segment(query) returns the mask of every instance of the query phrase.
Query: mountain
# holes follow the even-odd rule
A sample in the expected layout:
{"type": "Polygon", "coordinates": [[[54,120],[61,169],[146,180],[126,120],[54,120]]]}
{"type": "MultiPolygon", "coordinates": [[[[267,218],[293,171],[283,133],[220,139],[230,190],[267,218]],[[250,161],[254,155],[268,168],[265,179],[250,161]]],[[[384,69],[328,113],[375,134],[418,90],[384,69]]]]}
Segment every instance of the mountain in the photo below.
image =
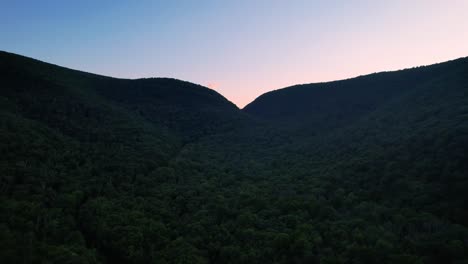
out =
{"type": "Polygon", "coordinates": [[[433,65],[392,72],[378,73],[335,82],[294,86],[264,94],[241,110],[213,90],[184,81],[162,78],[129,80],[108,77],[72,70],[10,53],[0,51],[0,230],[0,263],[356,263],[465,263],[468,259],[468,149],[468,58],[433,65]]]}
{"type": "Polygon", "coordinates": [[[263,95],[245,107],[244,111],[255,117],[292,134],[294,143],[287,149],[291,154],[301,153],[294,163],[283,169],[287,171],[292,166],[306,167],[301,170],[315,170],[319,167],[326,170],[319,172],[322,176],[331,177],[343,187],[347,186],[350,193],[360,189],[369,200],[392,201],[401,206],[411,203],[416,207],[457,223],[468,227],[468,197],[464,191],[468,186],[468,178],[464,176],[468,170],[468,121],[468,58],[461,58],[453,61],[422,67],[392,72],[377,73],[346,80],[325,83],[300,85],[274,91],[263,95]],[[316,164],[330,164],[325,166],[316,164]]]}
{"type": "MultiPolygon", "coordinates": [[[[236,106],[214,91],[202,86],[174,79],[159,78],[128,80],[107,77],[71,70],[12,54],[1,52],[0,57],[1,69],[4,76],[2,80],[7,96],[16,98],[16,104],[29,105],[31,112],[44,111],[44,107],[55,107],[49,103],[64,102],[71,105],[75,100],[79,106],[54,106],[62,110],[71,111],[78,115],[95,116],[88,112],[94,110],[82,106],[91,102],[102,107],[111,105],[117,111],[123,111],[130,115],[138,114],[138,118],[153,124],[163,129],[168,129],[185,138],[201,136],[224,129],[229,129],[230,124],[245,119],[236,106]],[[42,109],[32,109],[36,107],[42,109]]],[[[84,125],[93,120],[80,120],[79,124],[70,129],[76,132],[81,133],[78,127],[84,125]]],[[[40,116],[50,116],[50,113],[45,113],[40,116]]],[[[69,117],[67,121],[73,121],[69,117]]]]}
{"type": "Polygon", "coordinates": [[[439,85],[449,89],[463,89],[463,80],[457,80],[466,75],[468,58],[462,58],[453,61],[422,67],[391,72],[376,73],[345,80],[322,83],[298,85],[266,93],[257,98],[245,107],[244,111],[258,118],[272,122],[279,126],[294,130],[301,130],[313,133],[318,132],[326,132],[349,125],[385,105],[419,89],[422,93],[426,91],[421,86],[439,85]],[[455,81],[462,82],[462,84],[454,83],[455,81]]]}
{"type": "MultiPolygon", "coordinates": [[[[61,246],[68,235],[48,224],[58,225],[65,230],[79,231],[79,236],[71,234],[80,243],[85,227],[78,226],[79,208],[108,192],[135,191],[135,185],[141,175],[171,175],[175,173],[171,166],[192,142],[214,133],[220,133],[249,122],[247,117],[236,106],[214,91],[199,85],[173,79],[162,78],[130,80],[111,78],[68,69],[6,52],[0,52],[0,59],[0,147],[1,157],[2,224],[20,228],[2,233],[1,237],[8,240],[6,247],[12,249],[15,257],[3,263],[23,261],[28,262],[40,261],[32,256],[54,257],[40,253],[66,254],[68,249],[61,246]],[[17,233],[25,234],[37,228],[50,230],[47,239],[34,232],[29,248],[20,248],[27,238],[17,233]],[[32,210],[30,215],[13,213],[32,210]],[[50,245],[46,239],[54,241],[59,244],[50,245]],[[54,207],[59,199],[61,204],[59,209],[54,207]],[[28,223],[34,223],[35,227],[30,227],[28,223]],[[29,250],[26,254],[20,250],[29,250]]],[[[86,249],[77,249],[76,254],[83,255],[83,259],[91,260],[86,249]]],[[[148,184],[143,181],[139,185],[148,184]]]]}

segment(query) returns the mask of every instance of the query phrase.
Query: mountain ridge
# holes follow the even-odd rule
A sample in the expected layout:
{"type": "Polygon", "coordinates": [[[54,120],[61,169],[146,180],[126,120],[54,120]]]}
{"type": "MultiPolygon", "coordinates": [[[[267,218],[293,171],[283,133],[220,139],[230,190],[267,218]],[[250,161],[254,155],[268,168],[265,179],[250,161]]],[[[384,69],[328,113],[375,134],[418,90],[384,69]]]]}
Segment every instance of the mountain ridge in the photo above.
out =
{"type": "Polygon", "coordinates": [[[101,78],[107,78],[119,80],[131,80],[135,81],[142,80],[170,80],[184,82],[196,85],[215,92],[220,95],[233,104],[240,110],[245,110],[258,99],[264,96],[287,89],[296,89],[304,86],[332,84],[348,81],[370,76],[376,75],[398,73],[403,71],[414,70],[422,68],[428,68],[440,66],[449,63],[455,63],[468,60],[468,56],[461,57],[445,61],[429,64],[405,68],[394,70],[373,72],[352,77],[342,79],[326,81],[297,84],[272,90],[264,93],[258,96],[252,101],[243,107],[240,108],[214,89],[185,80],[169,77],[151,77],[129,78],[125,78],[108,76],[97,73],[94,73],[70,68],[56,64],[43,61],[42,60],[6,51],[0,50],[0,56],[15,56],[24,60],[29,60],[34,63],[43,63],[51,67],[58,67],[64,70],[69,70],[80,74],[91,75],[101,78]]]}
{"type": "Polygon", "coordinates": [[[452,70],[466,69],[468,58],[461,58],[444,63],[440,63],[428,66],[424,66],[403,70],[370,74],[344,80],[329,82],[298,85],[277,90],[261,95],[242,110],[258,118],[275,122],[279,125],[289,126],[296,130],[304,128],[310,130],[314,127],[319,130],[330,129],[337,125],[343,124],[371,111],[392,98],[397,97],[426,82],[430,82],[452,70]],[[324,111],[328,116],[319,113],[324,111]]]}
{"type": "MultiPolygon", "coordinates": [[[[97,73],[87,72],[87,71],[75,69],[64,66],[57,64],[46,62],[42,60],[6,51],[0,50],[0,57],[2,60],[6,60],[10,63],[19,63],[13,60],[19,60],[23,65],[26,64],[29,66],[40,65],[47,68],[55,68],[55,70],[69,71],[74,73],[74,74],[91,76],[102,79],[109,79],[131,81],[152,81],[150,80],[174,81],[189,84],[203,88],[211,91],[222,96],[220,93],[215,90],[205,86],[188,81],[175,78],[167,77],[152,77],[130,78],[124,78],[108,76],[97,73]]],[[[28,69],[28,67],[22,66],[23,69],[28,69]]]]}
{"type": "Polygon", "coordinates": [[[436,66],[436,70],[418,69],[371,75],[330,84],[311,84],[275,92],[241,110],[217,92],[189,82],[170,79],[119,79],[80,72],[0,52],[0,231],[0,262],[5,263],[313,263],[454,263],[465,263],[468,259],[468,154],[468,60],[436,66]]]}
{"type": "Polygon", "coordinates": [[[386,71],[386,70],[369,73],[361,74],[359,75],[341,79],[324,81],[316,82],[310,82],[292,85],[281,88],[275,89],[264,93],[260,95],[241,109],[243,110],[249,105],[253,103],[262,96],[272,93],[280,91],[286,89],[298,88],[303,86],[318,85],[331,84],[339,82],[343,82],[357,79],[374,75],[394,73],[405,71],[431,67],[443,65],[449,63],[456,63],[462,61],[468,60],[468,56],[465,56],[445,61],[429,64],[398,69],[396,70],[390,70],[386,71]]]}

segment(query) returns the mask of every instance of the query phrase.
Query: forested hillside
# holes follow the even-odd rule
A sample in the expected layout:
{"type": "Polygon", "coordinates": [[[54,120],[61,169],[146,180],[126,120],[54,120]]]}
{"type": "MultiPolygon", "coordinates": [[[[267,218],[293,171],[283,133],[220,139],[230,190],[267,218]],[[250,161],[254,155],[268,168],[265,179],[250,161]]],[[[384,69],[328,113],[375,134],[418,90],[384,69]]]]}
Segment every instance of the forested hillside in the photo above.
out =
{"type": "Polygon", "coordinates": [[[391,72],[376,73],[345,80],[322,83],[298,85],[265,93],[246,106],[243,110],[253,115],[273,122],[278,126],[282,125],[286,128],[305,131],[309,133],[329,132],[335,128],[339,128],[348,125],[379,108],[392,100],[397,101],[403,96],[412,92],[422,86],[433,84],[445,85],[445,89],[464,88],[458,79],[467,73],[467,58],[456,60],[429,66],[391,72]]]}
{"type": "Polygon", "coordinates": [[[68,69],[5,52],[0,52],[0,234],[0,263],[468,263],[468,87],[468,58],[461,59],[425,67],[369,75],[347,80],[290,87],[265,94],[241,110],[213,90],[183,81],[162,78],[129,80],[106,77],[68,69]]]}

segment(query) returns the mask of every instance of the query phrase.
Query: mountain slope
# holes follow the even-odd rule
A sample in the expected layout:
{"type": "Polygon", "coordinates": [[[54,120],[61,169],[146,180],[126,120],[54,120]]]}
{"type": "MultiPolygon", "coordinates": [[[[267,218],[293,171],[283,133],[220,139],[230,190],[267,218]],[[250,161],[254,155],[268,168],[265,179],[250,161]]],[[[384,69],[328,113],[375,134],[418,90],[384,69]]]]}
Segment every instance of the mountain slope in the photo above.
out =
{"type": "Polygon", "coordinates": [[[465,73],[468,57],[452,61],[429,66],[391,72],[376,73],[345,80],[323,83],[298,85],[266,93],[260,96],[245,107],[244,111],[256,117],[293,130],[303,130],[309,133],[325,132],[348,125],[392,100],[398,100],[397,98],[425,84],[444,78],[448,79],[451,72],[465,73]]]}
{"type": "Polygon", "coordinates": [[[468,258],[468,198],[467,193],[468,153],[468,59],[463,59],[421,68],[359,77],[355,79],[287,88],[261,96],[242,111],[212,90],[186,82],[164,78],[129,80],[106,77],[72,70],[7,53],[0,53],[0,219],[0,263],[391,263],[465,263],[468,258]]]}
{"type": "MultiPolygon", "coordinates": [[[[72,70],[9,53],[0,51],[0,150],[2,154],[0,170],[1,177],[0,230],[1,256],[5,263],[30,262],[40,262],[45,259],[60,263],[64,261],[86,262],[107,261],[131,259],[130,249],[113,251],[116,246],[96,237],[101,232],[107,232],[92,224],[94,220],[88,217],[86,211],[103,204],[97,202],[106,197],[114,206],[121,202],[120,197],[127,200],[142,196],[172,219],[171,203],[158,204],[153,197],[161,192],[157,187],[167,181],[171,188],[162,189],[173,192],[179,181],[191,182],[196,180],[178,156],[191,144],[204,137],[230,129],[233,125],[249,122],[245,115],[223,97],[210,89],[186,82],[170,79],[122,80],[72,70]]],[[[153,213],[149,218],[157,225],[158,216],[153,213]]],[[[95,217],[100,214],[90,214],[95,217]]]]}
{"type": "MultiPolygon", "coordinates": [[[[47,94],[47,92],[53,92],[65,94],[72,96],[81,96],[83,101],[90,101],[94,99],[94,103],[111,105],[115,108],[139,115],[143,119],[162,128],[170,130],[185,138],[202,136],[207,133],[212,133],[225,128],[226,125],[245,118],[243,114],[239,112],[236,106],[214,91],[204,87],[186,82],[173,79],[158,78],[152,79],[126,80],[107,77],[71,70],[19,56],[2,52],[0,55],[1,69],[4,77],[2,81],[5,92],[10,92],[7,96],[16,97],[15,93],[23,91],[27,93],[38,93],[39,98],[31,98],[32,94],[28,94],[30,101],[37,99],[45,100],[38,104],[48,105],[47,100],[51,100],[59,94],[47,94]],[[34,88],[36,86],[51,86],[46,89],[34,88]]],[[[24,100],[17,104],[29,105],[28,98],[24,97],[18,97],[24,100]]]]}
{"type": "Polygon", "coordinates": [[[468,170],[468,157],[466,153],[468,149],[468,57],[444,63],[389,73],[379,73],[336,82],[296,86],[272,92],[261,96],[243,110],[251,115],[289,131],[294,134],[293,143],[284,150],[294,156],[295,161],[282,169],[284,174],[292,166],[299,166],[303,172],[321,170],[320,174],[325,177],[331,177],[343,186],[348,185],[350,191],[361,190],[368,199],[377,199],[388,202],[392,200],[402,204],[407,203],[414,197],[421,197],[415,206],[424,207],[431,212],[460,224],[468,226],[468,196],[462,191],[468,187],[468,179],[463,176],[468,170]],[[402,182],[406,184],[410,182],[412,186],[405,186],[402,182]]]}

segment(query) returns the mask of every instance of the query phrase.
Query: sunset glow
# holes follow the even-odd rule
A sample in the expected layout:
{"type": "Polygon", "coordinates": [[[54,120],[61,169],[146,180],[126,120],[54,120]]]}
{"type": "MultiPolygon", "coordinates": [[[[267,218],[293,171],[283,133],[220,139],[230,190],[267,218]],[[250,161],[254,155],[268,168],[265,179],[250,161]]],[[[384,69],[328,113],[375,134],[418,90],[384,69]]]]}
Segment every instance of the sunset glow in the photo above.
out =
{"type": "Polygon", "coordinates": [[[264,92],[296,84],[335,80],[379,71],[394,70],[444,61],[468,55],[468,1],[460,0],[437,1],[433,0],[397,1],[261,1],[175,1],[170,3],[163,1],[53,1],[20,1],[0,2],[0,49],[47,61],[67,67],[121,78],[170,77],[191,81],[214,89],[242,108],[264,92]]]}

